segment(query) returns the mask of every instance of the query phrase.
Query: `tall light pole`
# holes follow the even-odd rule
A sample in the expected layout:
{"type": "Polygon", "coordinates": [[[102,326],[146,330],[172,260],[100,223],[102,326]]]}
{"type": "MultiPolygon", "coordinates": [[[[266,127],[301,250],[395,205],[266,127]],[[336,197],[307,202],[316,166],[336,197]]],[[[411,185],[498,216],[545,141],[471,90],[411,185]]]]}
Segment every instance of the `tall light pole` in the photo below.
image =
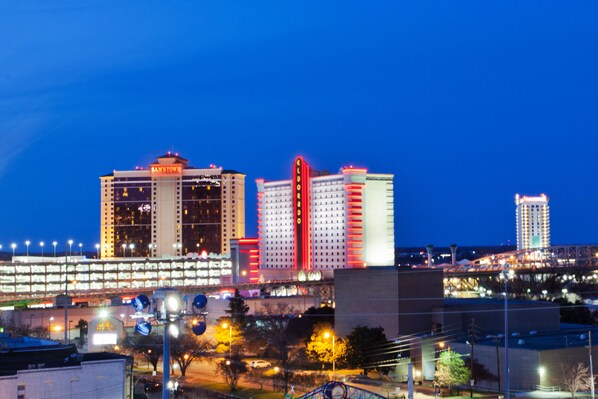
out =
{"type": "Polygon", "coordinates": [[[25,242],[26,246],[26,254],[27,260],[28,262],[29,250],[30,240],[26,240],[25,242]]]}
{"type": "Polygon", "coordinates": [[[80,243],[78,244],[79,248],[79,255],[82,256],[82,245],[84,244],[80,243]]]}
{"type": "Polygon", "coordinates": [[[592,349],[592,338],[591,331],[588,332],[589,336],[589,343],[588,347],[589,351],[590,376],[591,392],[591,399],[595,399],[595,394],[594,375],[593,370],[592,349]]]}
{"type": "Polygon", "coordinates": [[[53,241],[52,246],[53,244],[53,253],[55,259],[56,256],[56,251],[57,241],[53,241]]]}
{"type": "Polygon", "coordinates": [[[170,390],[173,386],[170,376],[170,336],[177,338],[180,332],[180,323],[185,317],[194,316],[194,322],[192,326],[192,330],[195,335],[202,335],[206,329],[206,315],[205,308],[208,301],[207,297],[201,294],[195,296],[192,303],[192,309],[193,313],[189,314],[187,310],[187,301],[181,296],[181,292],[172,288],[162,288],[154,291],[153,295],[152,302],[144,295],[138,296],[131,302],[135,309],[135,313],[132,317],[138,320],[135,327],[135,331],[145,336],[149,335],[151,331],[151,324],[149,320],[153,319],[164,326],[163,341],[163,372],[162,399],[170,399],[170,390]],[[155,305],[150,307],[151,304],[155,305]]]}
{"type": "Polygon", "coordinates": [[[15,255],[15,250],[17,246],[16,243],[11,243],[12,253],[13,259],[15,255]]]}
{"type": "Polygon", "coordinates": [[[324,337],[327,339],[331,337],[332,337],[332,357],[333,375],[333,381],[335,378],[335,334],[327,331],[324,333],[324,337]]]}
{"type": "Polygon", "coordinates": [[[226,322],[222,324],[223,329],[224,328],[229,328],[229,359],[233,360],[232,359],[232,323],[226,323],[226,322]]]}
{"type": "Polygon", "coordinates": [[[126,257],[126,246],[127,248],[126,244],[122,244],[123,253],[123,257],[126,257]]]}
{"type": "Polygon", "coordinates": [[[131,257],[133,257],[135,246],[134,242],[133,244],[132,242],[129,246],[130,251],[131,253],[131,257]]]}
{"type": "Polygon", "coordinates": [[[44,250],[44,246],[45,244],[42,240],[40,243],[41,251],[41,255],[42,261],[43,263],[44,252],[43,252],[44,250]]]}
{"type": "Polygon", "coordinates": [[[100,244],[97,244],[96,242],[95,246],[97,255],[96,256],[97,259],[101,258],[100,257],[99,251],[100,247],[100,244]]]}
{"type": "Polygon", "coordinates": [[[505,398],[510,399],[510,395],[509,376],[509,336],[508,313],[508,265],[505,260],[503,271],[504,279],[504,325],[505,347],[505,398]]]}
{"type": "MultiPolygon", "coordinates": [[[[68,342],[67,337],[67,332],[68,312],[68,306],[67,302],[68,298],[68,266],[69,258],[65,256],[65,284],[64,307],[64,338],[65,344],[68,342]]],[[[72,239],[68,241],[69,247],[69,256],[72,252],[72,247],[73,241],[72,239]]]]}

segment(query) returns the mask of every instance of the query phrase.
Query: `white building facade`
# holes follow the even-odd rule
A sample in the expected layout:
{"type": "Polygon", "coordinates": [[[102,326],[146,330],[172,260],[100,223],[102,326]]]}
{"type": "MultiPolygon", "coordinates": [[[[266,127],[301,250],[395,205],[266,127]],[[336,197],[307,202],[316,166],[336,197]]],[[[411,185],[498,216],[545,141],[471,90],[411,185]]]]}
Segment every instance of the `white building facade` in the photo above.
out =
{"type": "Polygon", "coordinates": [[[79,365],[71,367],[43,368],[27,370],[19,370],[16,374],[8,376],[0,376],[0,398],[91,398],[114,399],[132,398],[132,385],[131,376],[127,377],[125,359],[116,359],[114,360],[84,361],[79,365]]]}
{"type": "Polygon", "coordinates": [[[338,174],[326,174],[312,170],[302,157],[297,157],[293,167],[293,179],[267,182],[262,179],[257,179],[258,193],[259,268],[263,270],[292,270],[306,273],[318,271],[330,275],[335,268],[360,268],[372,266],[386,266],[394,264],[394,209],[393,174],[370,174],[366,169],[349,167],[341,169],[338,174]]]}
{"type": "Polygon", "coordinates": [[[517,249],[520,250],[550,247],[550,215],[548,201],[548,197],[544,194],[537,196],[521,196],[517,193],[515,197],[516,209],[517,249]]]}

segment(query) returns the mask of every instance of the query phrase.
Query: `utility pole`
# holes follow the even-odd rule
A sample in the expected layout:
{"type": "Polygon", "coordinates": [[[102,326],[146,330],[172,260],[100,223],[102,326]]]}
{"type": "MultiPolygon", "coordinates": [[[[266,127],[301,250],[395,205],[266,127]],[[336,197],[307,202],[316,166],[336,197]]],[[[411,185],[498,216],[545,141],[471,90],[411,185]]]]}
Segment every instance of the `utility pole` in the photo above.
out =
{"type": "Polygon", "coordinates": [[[475,381],[474,374],[474,357],[475,335],[475,320],[473,317],[471,320],[470,334],[471,332],[471,343],[470,364],[470,373],[471,377],[470,392],[470,398],[473,398],[473,386],[475,381]]]}
{"type": "Polygon", "coordinates": [[[593,370],[592,349],[592,342],[591,331],[589,331],[589,347],[588,345],[589,353],[590,374],[591,378],[591,399],[595,399],[594,377],[593,370]]]}
{"type": "Polygon", "coordinates": [[[497,369],[498,389],[499,393],[500,391],[501,384],[500,377],[500,364],[499,351],[499,347],[498,342],[499,344],[499,339],[498,335],[495,335],[493,338],[494,341],[496,346],[496,353],[497,369]]]}
{"type": "MultiPolygon", "coordinates": [[[[66,246],[65,249],[65,284],[64,305],[64,340],[65,344],[68,344],[67,330],[68,316],[67,304],[68,292],[68,256],[66,256],[66,246]]],[[[72,241],[69,242],[72,243],[72,241]]]]}

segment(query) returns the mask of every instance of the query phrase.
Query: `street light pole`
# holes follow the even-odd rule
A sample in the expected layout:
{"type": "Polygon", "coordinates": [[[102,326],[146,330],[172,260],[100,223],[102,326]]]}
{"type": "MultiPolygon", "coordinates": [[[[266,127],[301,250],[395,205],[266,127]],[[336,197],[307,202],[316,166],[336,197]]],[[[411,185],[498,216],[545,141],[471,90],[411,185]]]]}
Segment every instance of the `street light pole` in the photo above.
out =
{"type": "Polygon", "coordinates": [[[595,399],[594,375],[593,370],[592,349],[592,340],[591,331],[588,332],[589,336],[589,346],[588,344],[589,352],[589,357],[590,371],[591,391],[591,399],[595,399]]]}
{"type": "Polygon", "coordinates": [[[508,264],[505,262],[503,271],[504,275],[504,288],[505,292],[504,303],[504,315],[505,355],[505,398],[510,399],[509,374],[509,335],[508,312],[508,264]]]}
{"type": "Polygon", "coordinates": [[[28,262],[29,250],[29,246],[31,242],[28,240],[25,241],[26,247],[26,254],[27,260],[28,262]]]}
{"type": "Polygon", "coordinates": [[[223,329],[224,328],[229,328],[229,359],[232,359],[232,323],[226,323],[226,322],[222,324],[223,329]]]}
{"type": "Polygon", "coordinates": [[[327,331],[323,334],[326,339],[330,337],[332,337],[332,362],[333,372],[332,374],[333,378],[334,381],[335,377],[335,334],[327,331]]]}
{"type": "Polygon", "coordinates": [[[54,240],[52,244],[53,246],[53,253],[55,259],[56,256],[56,250],[57,242],[55,241],[54,240]]]}
{"type": "Polygon", "coordinates": [[[44,251],[44,246],[45,244],[42,240],[40,243],[41,251],[41,255],[42,261],[43,263],[44,251]]]}
{"type": "MultiPolygon", "coordinates": [[[[68,311],[68,302],[67,304],[68,298],[68,265],[69,257],[65,255],[65,284],[64,307],[64,337],[65,345],[68,341],[67,340],[67,331],[68,311]]],[[[71,248],[72,246],[73,240],[69,240],[68,243],[71,248]]],[[[71,251],[71,249],[70,248],[69,251],[69,255],[71,251]]]]}

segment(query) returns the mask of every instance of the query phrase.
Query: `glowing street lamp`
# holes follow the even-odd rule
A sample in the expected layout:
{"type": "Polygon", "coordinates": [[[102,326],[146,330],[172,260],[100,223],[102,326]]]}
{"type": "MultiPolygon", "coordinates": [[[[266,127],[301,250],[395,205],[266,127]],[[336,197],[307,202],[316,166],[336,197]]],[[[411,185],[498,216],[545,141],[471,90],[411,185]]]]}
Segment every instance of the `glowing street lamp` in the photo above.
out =
{"type": "Polygon", "coordinates": [[[52,246],[53,244],[53,252],[55,258],[56,256],[56,251],[57,241],[53,241],[52,246]]]}
{"type": "Polygon", "coordinates": [[[539,385],[543,385],[543,378],[546,372],[546,371],[545,367],[541,366],[539,366],[537,372],[538,370],[539,380],[539,385]]]}
{"type": "Polygon", "coordinates": [[[126,244],[122,244],[123,253],[123,257],[126,257],[126,246],[127,248],[126,244]]]}
{"type": "Polygon", "coordinates": [[[328,331],[327,330],[324,334],[324,337],[327,339],[331,337],[332,337],[332,356],[333,374],[333,381],[335,377],[335,334],[328,331]]]}
{"type": "Polygon", "coordinates": [[[224,322],[222,325],[223,328],[229,328],[229,359],[232,359],[232,323],[228,323],[224,322]]]}
{"type": "Polygon", "coordinates": [[[82,256],[82,245],[84,244],[80,243],[78,244],[79,248],[79,255],[82,256]]]}
{"type": "Polygon", "coordinates": [[[71,238],[69,241],[68,239],[69,249],[69,256],[73,255],[72,254],[72,247],[73,241],[71,238]]]}
{"type": "Polygon", "coordinates": [[[27,240],[25,241],[26,247],[26,255],[27,259],[29,255],[29,246],[31,242],[29,241],[31,240],[27,240]]]}
{"type": "Polygon", "coordinates": [[[12,253],[13,259],[15,255],[15,250],[17,246],[17,244],[15,243],[11,243],[12,253]]]}
{"type": "Polygon", "coordinates": [[[135,244],[133,243],[132,242],[129,246],[131,252],[131,256],[133,256],[135,247],[135,244]]]}
{"type": "Polygon", "coordinates": [[[97,259],[101,258],[100,257],[99,251],[100,247],[100,244],[97,244],[96,242],[95,246],[97,254],[97,259]]]}
{"type": "Polygon", "coordinates": [[[42,261],[43,263],[44,250],[44,246],[45,244],[42,240],[40,243],[41,251],[41,255],[42,261]]]}

